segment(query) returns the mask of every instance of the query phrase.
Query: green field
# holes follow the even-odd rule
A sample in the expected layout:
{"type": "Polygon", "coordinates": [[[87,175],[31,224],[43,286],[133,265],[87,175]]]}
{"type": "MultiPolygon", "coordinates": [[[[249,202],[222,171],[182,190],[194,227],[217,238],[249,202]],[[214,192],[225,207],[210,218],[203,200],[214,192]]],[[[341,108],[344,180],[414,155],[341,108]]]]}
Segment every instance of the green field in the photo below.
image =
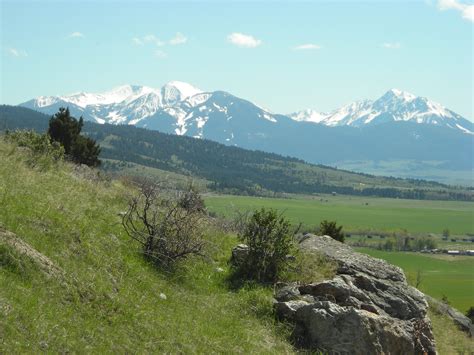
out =
{"type": "Polygon", "coordinates": [[[237,210],[247,210],[262,207],[269,207],[284,211],[285,215],[294,223],[302,223],[308,226],[317,226],[323,219],[335,220],[348,231],[368,231],[372,230],[388,232],[406,230],[411,233],[442,233],[443,229],[448,228],[453,235],[462,235],[474,233],[474,203],[469,202],[447,201],[410,200],[381,198],[369,198],[349,196],[331,196],[326,195],[283,199],[234,196],[223,195],[221,196],[208,196],[205,201],[209,209],[217,213],[229,216],[237,210]]]}
{"type": "Polygon", "coordinates": [[[358,248],[357,250],[372,256],[383,259],[403,269],[409,281],[413,282],[419,269],[421,273],[421,283],[418,288],[423,292],[435,298],[440,299],[445,295],[448,299],[452,306],[464,313],[469,307],[474,306],[474,257],[464,256],[459,257],[434,255],[426,255],[410,252],[388,252],[366,248],[358,248]]]}

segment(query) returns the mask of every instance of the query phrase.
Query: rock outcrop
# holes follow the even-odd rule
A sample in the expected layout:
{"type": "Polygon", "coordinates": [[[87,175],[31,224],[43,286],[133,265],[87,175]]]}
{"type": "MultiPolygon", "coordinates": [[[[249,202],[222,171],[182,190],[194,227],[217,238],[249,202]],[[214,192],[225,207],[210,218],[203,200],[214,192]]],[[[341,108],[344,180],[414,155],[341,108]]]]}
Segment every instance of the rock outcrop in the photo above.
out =
{"type": "Polygon", "coordinates": [[[474,327],[470,318],[469,318],[457,310],[453,308],[447,304],[441,301],[435,299],[425,294],[425,297],[429,303],[431,308],[436,312],[444,315],[451,319],[456,326],[461,330],[467,333],[470,337],[474,337],[474,327]]]}
{"type": "Polygon", "coordinates": [[[300,248],[308,252],[320,253],[337,264],[336,276],[332,279],[310,284],[298,284],[286,285],[277,289],[275,308],[278,316],[295,324],[294,336],[297,343],[307,348],[318,349],[331,354],[436,354],[436,349],[430,321],[427,316],[428,305],[422,293],[407,284],[405,276],[401,269],[386,262],[354,251],[348,246],[326,236],[316,236],[307,234],[300,241],[300,248]]]}
{"type": "Polygon", "coordinates": [[[243,264],[247,258],[249,254],[249,247],[245,244],[239,244],[233,248],[230,262],[233,266],[237,267],[243,264]]]}
{"type": "Polygon", "coordinates": [[[49,258],[39,252],[12,232],[7,231],[0,227],[0,245],[5,245],[14,250],[21,255],[24,255],[30,259],[42,272],[51,277],[60,278],[64,278],[64,271],[53,263],[49,258]]]}

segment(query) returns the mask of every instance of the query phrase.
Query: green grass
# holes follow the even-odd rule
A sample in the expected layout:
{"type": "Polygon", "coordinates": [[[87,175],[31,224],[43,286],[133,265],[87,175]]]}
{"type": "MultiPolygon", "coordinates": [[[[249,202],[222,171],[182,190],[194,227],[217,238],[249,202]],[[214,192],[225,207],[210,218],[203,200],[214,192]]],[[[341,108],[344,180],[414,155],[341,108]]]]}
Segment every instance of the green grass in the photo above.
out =
{"type": "Polygon", "coordinates": [[[418,253],[408,252],[389,252],[366,248],[357,248],[358,251],[387,261],[402,268],[406,275],[408,280],[412,283],[416,280],[416,274],[420,269],[422,282],[419,287],[421,291],[435,298],[440,299],[445,295],[448,299],[452,306],[464,313],[469,308],[474,305],[474,257],[466,256],[456,257],[450,256],[426,255],[418,253]]]}
{"type": "MultiPolygon", "coordinates": [[[[474,249],[474,243],[470,240],[474,240],[474,237],[470,236],[469,237],[463,236],[452,236],[446,240],[444,240],[441,234],[428,234],[420,238],[429,238],[434,242],[435,248],[443,250],[456,250],[465,251],[474,249]]],[[[397,237],[388,235],[384,237],[376,234],[371,234],[367,235],[365,234],[359,235],[353,234],[349,236],[346,236],[346,243],[354,247],[365,247],[385,250],[383,247],[386,242],[391,241],[396,246],[397,244],[397,237]]],[[[416,237],[410,237],[410,246],[416,246],[416,237]]],[[[401,240],[403,240],[403,235],[400,235],[401,240]]],[[[396,247],[394,247],[393,251],[396,251],[396,247]]]]}
{"type": "Polygon", "coordinates": [[[262,206],[276,208],[284,212],[287,217],[294,223],[302,223],[309,226],[317,226],[323,219],[334,220],[343,225],[345,230],[356,231],[360,230],[364,231],[371,230],[392,232],[405,229],[411,233],[442,233],[443,229],[447,228],[454,234],[474,233],[474,203],[468,202],[446,201],[427,201],[379,198],[368,198],[348,196],[326,196],[300,197],[284,199],[234,196],[223,195],[206,197],[206,203],[209,209],[220,214],[230,215],[236,210],[256,209],[262,206]]]}
{"type": "Polygon", "coordinates": [[[255,286],[232,292],[226,285],[227,263],[231,247],[237,242],[234,237],[213,232],[208,234],[208,246],[209,260],[189,260],[174,274],[159,272],[142,258],[136,245],[124,234],[117,213],[126,209],[126,196],[130,189],[115,182],[90,182],[74,176],[69,165],[62,163],[51,169],[30,168],[24,162],[26,153],[17,151],[0,140],[0,226],[15,233],[34,248],[52,260],[66,275],[64,280],[47,276],[27,257],[18,253],[7,244],[0,245],[0,353],[76,352],[81,353],[180,353],[205,353],[211,351],[220,353],[289,353],[294,350],[286,340],[287,331],[273,320],[271,299],[272,289],[255,286]],[[159,298],[161,292],[167,296],[166,300],[159,298]],[[223,268],[225,272],[216,272],[217,267],[223,268]]]}
{"type": "MultiPolygon", "coordinates": [[[[64,276],[48,276],[38,266],[34,259],[21,253],[0,238],[0,354],[21,353],[152,353],[292,353],[296,351],[287,340],[290,328],[273,320],[271,299],[272,289],[258,286],[250,286],[237,290],[230,290],[226,281],[229,271],[227,263],[231,249],[237,242],[236,237],[211,230],[207,235],[208,260],[192,259],[182,264],[174,274],[158,270],[143,259],[137,246],[123,232],[118,214],[126,208],[127,197],[134,190],[118,182],[88,181],[73,174],[71,165],[60,162],[56,166],[31,168],[27,163],[28,153],[0,140],[0,227],[15,233],[32,247],[47,257],[64,272],[64,276]],[[161,292],[166,295],[166,300],[160,297],[161,292]]],[[[453,336],[443,338],[442,321],[434,324],[442,342],[441,349],[455,349],[463,335],[453,330],[453,336]]]]}

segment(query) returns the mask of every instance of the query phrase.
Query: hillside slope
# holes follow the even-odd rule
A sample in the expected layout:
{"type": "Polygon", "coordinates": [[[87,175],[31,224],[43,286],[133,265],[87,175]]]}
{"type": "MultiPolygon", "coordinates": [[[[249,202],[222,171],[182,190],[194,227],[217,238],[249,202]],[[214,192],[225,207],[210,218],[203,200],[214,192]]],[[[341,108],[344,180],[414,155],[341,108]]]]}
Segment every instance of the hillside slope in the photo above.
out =
{"type": "MultiPolygon", "coordinates": [[[[271,301],[272,289],[254,286],[236,290],[229,289],[226,282],[230,249],[237,242],[234,236],[214,232],[207,234],[209,259],[205,260],[191,260],[183,265],[174,273],[163,273],[144,261],[134,243],[123,233],[118,213],[125,209],[128,194],[133,190],[116,181],[86,180],[77,168],[61,162],[53,166],[31,165],[28,151],[6,143],[0,138],[0,303],[0,353],[210,353],[239,353],[286,354],[298,352],[286,341],[289,331],[287,327],[274,321],[271,301]]],[[[441,355],[472,348],[472,342],[440,315],[430,315],[437,318],[433,323],[436,341],[441,355]]]]}
{"type": "Polygon", "coordinates": [[[271,314],[270,290],[260,288],[248,289],[232,292],[226,287],[227,261],[231,248],[236,242],[235,237],[210,233],[208,237],[210,258],[206,261],[193,260],[186,264],[175,275],[160,272],[142,259],[136,246],[123,232],[117,213],[126,209],[127,189],[118,182],[89,181],[80,177],[71,165],[62,163],[50,168],[37,167],[32,169],[26,163],[29,153],[7,144],[0,137],[0,261],[0,353],[138,353],[204,353],[210,350],[220,353],[291,353],[293,348],[284,340],[284,332],[278,335],[271,314]],[[14,233],[18,237],[13,237],[4,230],[14,233]],[[224,272],[216,271],[219,266],[224,272]]]}
{"type": "MultiPolygon", "coordinates": [[[[449,187],[439,183],[416,180],[409,180],[374,176],[340,170],[321,165],[308,164],[301,160],[259,151],[252,151],[229,146],[206,140],[167,134],[126,125],[102,125],[86,122],[83,130],[102,145],[102,158],[108,159],[104,167],[110,170],[122,170],[120,162],[128,162],[194,177],[198,177],[210,181],[210,187],[219,191],[250,194],[267,194],[271,192],[300,193],[329,193],[334,192],[346,194],[412,198],[449,199],[471,200],[473,196],[468,190],[449,187]]],[[[0,106],[0,129],[29,128],[44,132],[47,128],[49,117],[26,108],[7,106],[0,106]]]]}

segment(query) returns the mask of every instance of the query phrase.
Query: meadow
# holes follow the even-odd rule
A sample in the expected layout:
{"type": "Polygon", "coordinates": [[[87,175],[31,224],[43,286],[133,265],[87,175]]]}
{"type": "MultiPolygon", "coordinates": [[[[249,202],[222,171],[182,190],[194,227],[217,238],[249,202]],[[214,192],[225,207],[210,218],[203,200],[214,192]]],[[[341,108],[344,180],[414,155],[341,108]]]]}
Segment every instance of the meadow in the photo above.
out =
{"type": "Polygon", "coordinates": [[[418,271],[422,277],[418,288],[423,292],[437,299],[442,299],[444,295],[453,307],[464,313],[474,304],[474,257],[466,256],[428,255],[411,252],[389,252],[366,248],[357,248],[358,251],[387,261],[402,268],[411,284],[415,283],[418,271]]]}
{"type": "Polygon", "coordinates": [[[205,198],[208,209],[220,215],[230,216],[237,211],[250,210],[262,207],[275,208],[281,211],[294,223],[300,223],[311,228],[318,225],[323,219],[334,220],[343,225],[345,231],[356,232],[361,231],[365,232],[372,231],[394,232],[403,231],[414,234],[433,233],[441,234],[444,229],[448,228],[452,235],[474,234],[474,203],[469,202],[449,201],[413,200],[382,198],[373,198],[336,195],[337,196],[327,195],[284,198],[267,198],[220,195],[210,195],[205,198]]]}

